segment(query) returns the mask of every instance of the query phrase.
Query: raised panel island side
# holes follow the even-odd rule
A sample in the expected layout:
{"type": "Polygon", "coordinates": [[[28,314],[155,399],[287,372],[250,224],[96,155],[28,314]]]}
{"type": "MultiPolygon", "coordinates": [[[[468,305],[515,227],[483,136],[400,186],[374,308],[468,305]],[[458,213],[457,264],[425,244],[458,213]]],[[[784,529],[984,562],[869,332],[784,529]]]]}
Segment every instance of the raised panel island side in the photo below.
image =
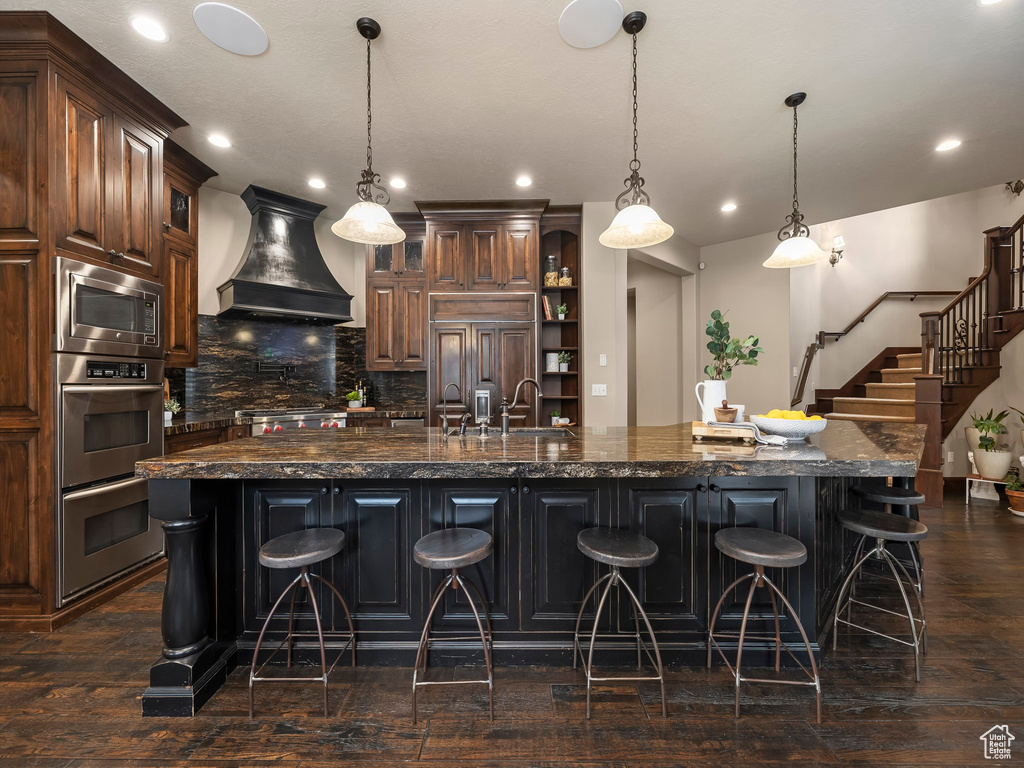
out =
{"type": "MultiPolygon", "coordinates": [[[[913,484],[924,445],[923,425],[834,422],[820,435],[782,448],[694,441],[689,426],[574,429],[572,435],[525,433],[442,439],[441,431],[297,430],[217,444],[138,463],[137,476],[150,478],[150,514],[164,523],[169,563],[162,615],[163,651],[151,669],[150,685],[143,697],[144,715],[191,716],[213,694],[236,663],[247,663],[271,604],[293,575],[259,567],[255,554],[273,536],[325,525],[346,532],[345,550],[312,569],[334,583],[349,602],[357,632],[360,665],[411,665],[430,596],[440,575],[415,565],[411,549],[420,536],[447,527],[476,527],[494,536],[494,553],[468,571],[484,592],[494,626],[495,664],[571,664],[574,624],[581,599],[603,568],[578,552],[575,538],[584,527],[607,526],[642,532],[659,545],[659,560],[643,570],[623,572],[647,610],[667,664],[704,664],[710,611],[722,590],[746,567],[722,555],[713,545],[714,534],[723,527],[749,526],[779,531],[801,540],[809,552],[807,563],[772,575],[797,611],[817,653],[852,548],[835,519],[853,482],[913,484]]],[[[432,646],[431,664],[462,657],[461,644],[444,642],[443,635],[461,636],[474,618],[460,596],[450,598],[433,622],[441,641],[432,646]]],[[[598,647],[627,661],[635,650],[629,601],[615,598],[606,630],[628,633],[598,647]]],[[[727,598],[718,627],[736,626],[743,607],[737,595],[727,598]]],[[[343,629],[344,617],[320,594],[326,630],[343,629]]],[[[767,594],[752,609],[752,625],[772,620],[767,594]]],[[[785,616],[781,630],[785,641],[800,642],[795,622],[785,616]]],[[[269,644],[286,633],[287,613],[271,630],[269,644]]],[[[295,614],[308,620],[310,613],[300,594],[295,614]]],[[[751,661],[769,650],[748,645],[751,661]]],[[[299,659],[311,648],[298,646],[299,659]]]]}

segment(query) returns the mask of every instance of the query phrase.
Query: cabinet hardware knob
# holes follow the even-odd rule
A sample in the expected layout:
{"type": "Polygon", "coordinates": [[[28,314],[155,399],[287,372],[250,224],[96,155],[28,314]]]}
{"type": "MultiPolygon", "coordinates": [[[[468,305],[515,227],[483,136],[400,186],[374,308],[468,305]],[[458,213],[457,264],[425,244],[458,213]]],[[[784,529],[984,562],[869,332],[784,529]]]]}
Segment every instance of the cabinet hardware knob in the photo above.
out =
{"type": "Polygon", "coordinates": [[[166,230],[170,230],[172,226],[165,221],[162,222],[162,227],[166,230]]]}
{"type": "Polygon", "coordinates": [[[463,281],[459,281],[459,285],[462,286],[464,285],[463,281]]]}
{"type": "Polygon", "coordinates": [[[524,486],[523,488],[523,492],[524,494],[528,494],[531,492],[529,486],[524,486]]]}
{"type": "Polygon", "coordinates": [[[112,257],[117,257],[117,252],[113,249],[107,250],[107,254],[112,257]]]}
{"type": "Polygon", "coordinates": [[[123,252],[119,252],[117,255],[118,258],[121,259],[125,258],[125,254],[123,252]]]}
{"type": "Polygon", "coordinates": [[[335,495],[339,495],[340,493],[340,487],[335,486],[333,491],[335,495]]]}
{"type": "Polygon", "coordinates": [[[328,493],[328,489],[326,487],[322,487],[321,490],[321,494],[325,495],[328,493]]]}
{"type": "Polygon", "coordinates": [[[717,493],[721,491],[721,488],[715,484],[711,484],[710,487],[711,492],[717,493]]]}
{"type": "Polygon", "coordinates": [[[704,484],[700,483],[696,485],[696,491],[699,493],[703,493],[707,491],[707,487],[704,484]]]}
{"type": "Polygon", "coordinates": [[[514,486],[510,488],[510,493],[515,496],[518,492],[518,491],[517,487],[514,486]]]}

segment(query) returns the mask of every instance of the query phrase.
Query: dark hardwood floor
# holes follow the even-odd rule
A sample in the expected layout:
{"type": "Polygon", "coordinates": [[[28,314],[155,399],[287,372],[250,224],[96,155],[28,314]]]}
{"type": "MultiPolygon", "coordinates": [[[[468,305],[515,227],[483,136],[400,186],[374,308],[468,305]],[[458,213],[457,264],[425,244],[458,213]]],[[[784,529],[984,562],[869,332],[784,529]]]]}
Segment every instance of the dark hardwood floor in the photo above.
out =
{"type": "MultiPolygon", "coordinates": [[[[245,766],[314,767],[373,760],[375,764],[520,768],[531,766],[695,766],[750,765],[973,766],[986,764],[979,736],[995,724],[1007,724],[1024,746],[1024,591],[1024,520],[1010,517],[1005,504],[976,504],[967,512],[956,493],[944,509],[921,513],[932,534],[925,543],[929,645],[920,683],[915,685],[910,651],[865,634],[842,634],[840,651],[828,654],[823,667],[823,724],[815,725],[813,696],[806,690],[781,686],[743,689],[743,719],[732,717],[732,683],[724,669],[672,669],[668,676],[669,718],[660,718],[657,685],[618,685],[597,690],[592,721],[584,719],[585,691],[582,675],[569,668],[496,669],[495,722],[486,720],[486,692],[476,688],[433,688],[421,694],[420,727],[410,724],[408,669],[338,667],[332,678],[330,720],[320,717],[320,696],[315,686],[265,688],[257,692],[257,719],[248,721],[244,670],[237,670],[215,698],[193,719],[142,719],[139,699],[160,644],[158,625],[162,579],[155,579],[49,635],[0,634],[0,768],[133,767],[241,768],[245,766]]],[[[865,580],[861,594],[887,592],[888,585],[874,578],[865,580]]],[[[436,670],[441,675],[466,676],[479,672],[470,666],[436,670]]]]}

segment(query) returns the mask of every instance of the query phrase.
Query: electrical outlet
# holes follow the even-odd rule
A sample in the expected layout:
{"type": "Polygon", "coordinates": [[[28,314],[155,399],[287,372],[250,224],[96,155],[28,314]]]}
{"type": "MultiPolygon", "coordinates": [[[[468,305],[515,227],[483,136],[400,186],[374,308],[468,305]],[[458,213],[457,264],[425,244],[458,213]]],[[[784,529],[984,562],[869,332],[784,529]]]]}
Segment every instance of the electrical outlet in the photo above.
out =
{"type": "Polygon", "coordinates": [[[799,374],[798,367],[794,366],[792,370],[792,375],[795,379],[799,374]]]}
{"type": "Polygon", "coordinates": [[[954,462],[954,453],[953,451],[949,451],[948,450],[946,459],[947,463],[951,463],[950,464],[954,462]]]}
{"type": "Polygon", "coordinates": [[[607,365],[607,355],[605,354],[600,354],[599,357],[599,366],[604,367],[608,366],[607,365]]]}
{"type": "Polygon", "coordinates": [[[607,396],[607,388],[606,384],[592,384],[592,396],[607,396]]]}

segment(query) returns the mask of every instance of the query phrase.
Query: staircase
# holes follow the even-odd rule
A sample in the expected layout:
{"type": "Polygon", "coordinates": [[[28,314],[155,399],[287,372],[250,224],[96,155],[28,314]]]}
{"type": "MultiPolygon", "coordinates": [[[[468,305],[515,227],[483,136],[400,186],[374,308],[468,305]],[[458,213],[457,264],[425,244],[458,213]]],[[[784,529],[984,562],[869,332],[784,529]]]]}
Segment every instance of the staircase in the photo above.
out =
{"type": "Polygon", "coordinates": [[[832,397],[832,409],[825,418],[853,421],[903,422],[914,423],[916,406],[915,399],[916,384],[913,376],[922,373],[921,351],[895,354],[895,366],[882,368],[877,371],[877,380],[864,382],[864,395],[832,397]]]}

